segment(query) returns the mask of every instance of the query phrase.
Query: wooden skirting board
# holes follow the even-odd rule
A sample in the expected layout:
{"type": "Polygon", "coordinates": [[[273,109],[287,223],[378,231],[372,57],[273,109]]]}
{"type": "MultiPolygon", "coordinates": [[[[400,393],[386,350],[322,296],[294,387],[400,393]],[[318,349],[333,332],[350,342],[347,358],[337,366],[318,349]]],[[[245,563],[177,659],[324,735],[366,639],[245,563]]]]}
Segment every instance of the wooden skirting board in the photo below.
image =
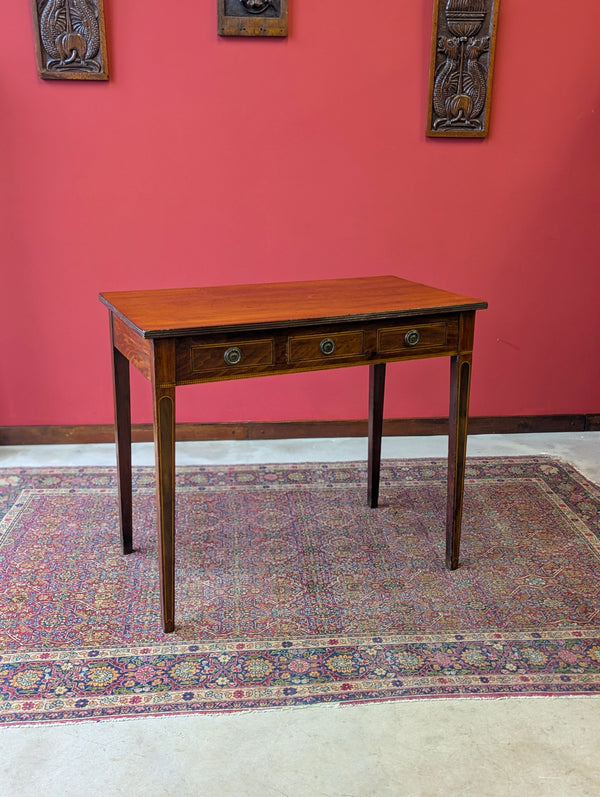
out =
{"type": "MultiPolygon", "coordinates": [[[[351,420],[217,423],[219,424],[183,423],[177,425],[177,440],[185,441],[234,440],[359,437],[367,435],[367,424],[366,420],[351,420]]],[[[469,434],[502,434],[600,431],[600,414],[573,414],[565,415],[499,416],[471,417],[469,423],[469,434]]],[[[111,443],[115,440],[112,424],[96,425],[16,426],[0,427],[0,445],[72,444],[111,443]]],[[[383,434],[387,436],[416,436],[443,435],[447,433],[447,418],[384,419],[383,434]]],[[[134,424],[132,434],[134,442],[152,441],[152,424],[134,424]]]]}

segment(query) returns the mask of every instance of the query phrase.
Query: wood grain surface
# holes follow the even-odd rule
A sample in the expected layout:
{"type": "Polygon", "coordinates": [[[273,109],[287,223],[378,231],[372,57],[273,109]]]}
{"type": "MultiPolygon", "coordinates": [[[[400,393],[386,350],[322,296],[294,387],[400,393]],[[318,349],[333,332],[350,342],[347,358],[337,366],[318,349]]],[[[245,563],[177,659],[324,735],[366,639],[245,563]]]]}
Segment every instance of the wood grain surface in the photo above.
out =
{"type": "Polygon", "coordinates": [[[99,299],[120,318],[145,338],[169,337],[188,334],[193,331],[241,330],[320,323],[324,321],[395,318],[414,314],[417,308],[421,314],[449,311],[485,309],[488,305],[484,301],[415,283],[393,276],[348,279],[168,289],[101,293],[99,299]]]}

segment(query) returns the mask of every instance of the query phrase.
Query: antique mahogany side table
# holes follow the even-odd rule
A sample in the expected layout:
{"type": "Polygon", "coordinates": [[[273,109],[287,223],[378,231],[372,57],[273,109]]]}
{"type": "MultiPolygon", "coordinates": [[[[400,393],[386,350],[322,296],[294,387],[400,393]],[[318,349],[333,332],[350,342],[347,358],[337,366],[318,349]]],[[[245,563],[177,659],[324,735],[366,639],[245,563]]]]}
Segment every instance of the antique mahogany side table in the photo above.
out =
{"type": "Polygon", "coordinates": [[[385,374],[386,362],[446,356],[450,358],[449,460],[446,530],[446,567],[458,568],[464,482],[469,397],[475,314],[477,310],[486,308],[488,303],[390,276],[217,287],[100,293],[100,300],[108,307],[112,347],[121,537],[124,554],[132,552],[132,519],[130,362],[152,383],[157,486],[158,540],[162,628],[171,633],[175,626],[175,392],[179,385],[363,365],[369,365],[368,472],[367,499],[371,508],[378,505],[385,374]]]}

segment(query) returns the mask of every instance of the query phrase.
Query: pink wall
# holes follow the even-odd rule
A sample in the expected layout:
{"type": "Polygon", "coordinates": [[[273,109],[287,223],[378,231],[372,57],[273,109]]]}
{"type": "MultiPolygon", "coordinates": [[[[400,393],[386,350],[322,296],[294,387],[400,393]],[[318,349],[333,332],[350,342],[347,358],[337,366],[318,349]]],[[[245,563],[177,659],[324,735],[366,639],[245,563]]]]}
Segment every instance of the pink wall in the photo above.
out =
{"type": "MultiPolygon", "coordinates": [[[[490,308],[478,317],[471,409],[474,415],[596,412],[600,411],[598,201],[600,134],[600,4],[595,0],[501,1],[490,138],[484,141],[428,140],[424,137],[432,2],[290,0],[290,37],[285,41],[221,39],[216,35],[216,1],[105,0],[111,73],[110,83],[45,82],[37,78],[29,3],[5,4],[0,62],[0,260],[2,270],[0,425],[108,423],[112,420],[107,317],[97,298],[98,291],[391,273],[489,300],[490,308]]],[[[180,389],[178,420],[227,421],[366,417],[366,368],[180,389]]],[[[446,412],[447,361],[391,366],[385,412],[389,417],[442,415],[446,412]]],[[[134,420],[150,419],[149,390],[137,376],[134,382],[134,420]]]]}

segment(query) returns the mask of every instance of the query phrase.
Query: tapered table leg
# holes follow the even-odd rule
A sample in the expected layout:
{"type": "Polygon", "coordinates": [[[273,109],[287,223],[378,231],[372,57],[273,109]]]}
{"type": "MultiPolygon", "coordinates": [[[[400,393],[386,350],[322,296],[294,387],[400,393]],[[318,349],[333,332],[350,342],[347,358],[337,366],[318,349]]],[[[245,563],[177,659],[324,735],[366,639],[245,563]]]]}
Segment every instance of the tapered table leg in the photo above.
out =
{"type": "Polygon", "coordinates": [[[172,341],[155,341],[154,348],[153,401],[157,507],[160,590],[161,594],[161,614],[163,630],[167,633],[174,631],[175,593],[175,396],[174,373],[174,349],[172,341]]]}
{"type": "MultiPolygon", "coordinates": [[[[131,422],[130,399],[130,367],[128,359],[112,344],[114,402],[115,436],[117,460],[120,524],[122,550],[124,554],[132,553],[132,480],[131,457],[131,422]]],[[[111,335],[112,333],[112,318],[111,320],[111,335]]]]}
{"type": "Polygon", "coordinates": [[[386,365],[382,364],[370,365],[369,378],[369,405],[368,428],[368,502],[370,507],[374,508],[378,506],[380,475],[381,449],[386,365]]]}
{"type": "Polygon", "coordinates": [[[458,568],[459,560],[464,491],[470,386],[474,324],[474,314],[463,314],[461,318],[459,341],[459,354],[451,358],[450,385],[449,438],[447,507],[446,528],[446,566],[451,570],[458,568]]]}

